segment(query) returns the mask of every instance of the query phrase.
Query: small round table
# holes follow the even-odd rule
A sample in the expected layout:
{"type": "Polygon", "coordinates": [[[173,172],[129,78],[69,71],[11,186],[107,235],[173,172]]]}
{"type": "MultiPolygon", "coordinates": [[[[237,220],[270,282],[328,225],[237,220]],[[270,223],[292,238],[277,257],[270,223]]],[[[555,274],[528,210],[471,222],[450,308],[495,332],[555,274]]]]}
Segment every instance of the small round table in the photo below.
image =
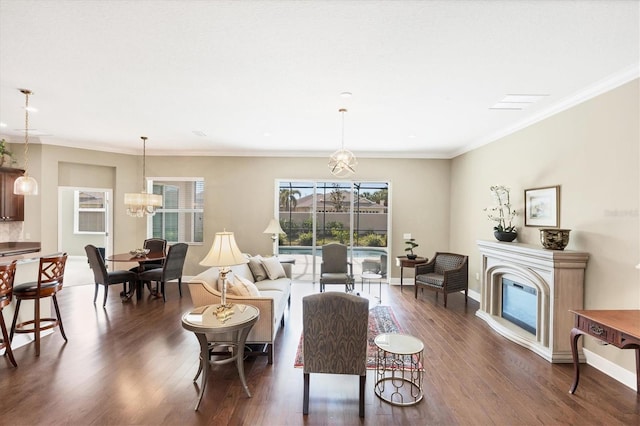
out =
{"type": "Polygon", "coordinates": [[[361,275],[361,290],[364,291],[365,280],[368,284],[368,290],[370,294],[371,292],[371,282],[374,280],[378,280],[379,288],[379,295],[378,299],[381,304],[381,292],[382,284],[381,279],[382,281],[382,275],[377,273],[367,272],[363,272],[361,275]]]}
{"type": "Polygon", "coordinates": [[[200,345],[200,366],[193,380],[195,383],[198,377],[202,373],[200,391],[195,408],[197,412],[205,390],[210,363],[223,364],[231,362],[235,360],[241,382],[247,395],[251,397],[244,374],[244,349],[247,335],[260,316],[259,309],[251,305],[233,304],[226,313],[226,317],[218,314],[223,306],[216,304],[198,307],[182,316],[182,326],[187,330],[194,332],[200,345]],[[209,343],[205,334],[222,334],[231,333],[233,337],[232,341],[223,343],[233,348],[233,356],[221,360],[209,361],[209,343]]]}
{"type": "Polygon", "coordinates": [[[376,381],[374,391],[379,398],[393,405],[402,406],[414,405],[423,399],[423,378],[424,370],[422,361],[424,346],[423,342],[410,335],[395,333],[383,333],[375,337],[374,342],[377,347],[376,360],[376,381]]]}

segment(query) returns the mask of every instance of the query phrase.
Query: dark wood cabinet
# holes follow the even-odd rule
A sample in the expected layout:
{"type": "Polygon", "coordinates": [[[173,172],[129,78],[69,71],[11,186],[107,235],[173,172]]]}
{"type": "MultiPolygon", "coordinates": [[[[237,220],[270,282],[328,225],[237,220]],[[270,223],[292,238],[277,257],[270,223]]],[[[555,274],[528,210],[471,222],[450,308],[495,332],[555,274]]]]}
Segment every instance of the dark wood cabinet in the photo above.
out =
{"type": "Polygon", "coordinates": [[[14,181],[25,173],[23,169],[6,168],[0,167],[0,221],[24,221],[24,195],[15,195],[13,192],[14,181]]]}

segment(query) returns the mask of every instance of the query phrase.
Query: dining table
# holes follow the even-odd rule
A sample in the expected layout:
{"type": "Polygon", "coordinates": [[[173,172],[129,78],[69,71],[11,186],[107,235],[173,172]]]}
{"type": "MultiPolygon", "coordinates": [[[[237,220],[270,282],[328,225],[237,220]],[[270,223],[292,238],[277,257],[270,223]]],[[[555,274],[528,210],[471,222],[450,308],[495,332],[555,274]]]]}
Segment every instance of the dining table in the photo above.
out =
{"type": "MultiPolygon", "coordinates": [[[[138,263],[138,268],[140,272],[144,272],[144,262],[165,260],[166,256],[164,252],[159,251],[157,252],[150,252],[146,254],[133,254],[129,252],[126,253],[114,254],[104,259],[108,262],[125,263],[138,263]]],[[[136,294],[136,299],[140,300],[142,296],[143,284],[139,279],[136,282],[135,288],[130,288],[129,292],[121,295],[123,299],[128,300],[133,296],[134,291],[136,294]]]]}

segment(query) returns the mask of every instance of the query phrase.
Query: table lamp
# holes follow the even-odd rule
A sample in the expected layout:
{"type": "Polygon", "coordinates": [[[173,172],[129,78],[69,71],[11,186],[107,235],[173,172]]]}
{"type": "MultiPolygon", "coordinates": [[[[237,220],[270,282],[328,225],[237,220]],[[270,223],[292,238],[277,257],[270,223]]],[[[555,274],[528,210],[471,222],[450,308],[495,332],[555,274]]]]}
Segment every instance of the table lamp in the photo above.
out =
{"type": "Polygon", "coordinates": [[[273,248],[273,256],[277,258],[277,243],[279,234],[285,234],[280,225],[278,219],[274,218],[270,220],[270,221],[267,227],[262,233],[268,234],[272,234],[273,248]]]}
{"type": "Polygon", "coordinates": [[[248,259],[244,256],[236,244],[233,232],[225,232],[216,232],[213,244],[208,254],[200,263],[200,265],[207,266],[214,266],[219,267],[220,278],[222,279],[221,306],[217,309],[216,314],[219,319],[223,320],[230,316],[233,312],[231,303],[227,303],[226,298],[227,283],[226,276],[230,270],[231,266],[248,263],[248,259]]]}

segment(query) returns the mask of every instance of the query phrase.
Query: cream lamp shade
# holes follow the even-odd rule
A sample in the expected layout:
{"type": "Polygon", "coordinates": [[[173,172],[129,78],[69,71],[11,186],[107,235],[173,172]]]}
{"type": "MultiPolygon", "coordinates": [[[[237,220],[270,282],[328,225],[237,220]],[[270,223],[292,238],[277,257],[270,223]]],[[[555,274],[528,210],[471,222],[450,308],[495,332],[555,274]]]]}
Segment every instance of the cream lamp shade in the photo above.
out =
{"type": "Polygon", "coordinates": [[[272,218],[263,233],[268,234],[273,234],[277,236],[279,234],[283,234],[285,233],[282,229],[279,222],[276,218],[272,218]]]}
{"type": "Polygon", "coordinates": [[[276,218],[272,218],[263,233],[267,234],[271,234],[273,245],[272,252],[274,257],[278,255],[277,251],[278,234],[285,234],[281,227],[279,222],[276,218]]]}
{"type": "Polygon", "coordinates": [[[225,231],[216,233],[213,244],[209,252],[206,256],[200,263],[200,265],[205,266],[228,267],[241,264],[248,263],[248,259],[244,256],[238,247],[235,240],[234,233],[225,231]]]}

